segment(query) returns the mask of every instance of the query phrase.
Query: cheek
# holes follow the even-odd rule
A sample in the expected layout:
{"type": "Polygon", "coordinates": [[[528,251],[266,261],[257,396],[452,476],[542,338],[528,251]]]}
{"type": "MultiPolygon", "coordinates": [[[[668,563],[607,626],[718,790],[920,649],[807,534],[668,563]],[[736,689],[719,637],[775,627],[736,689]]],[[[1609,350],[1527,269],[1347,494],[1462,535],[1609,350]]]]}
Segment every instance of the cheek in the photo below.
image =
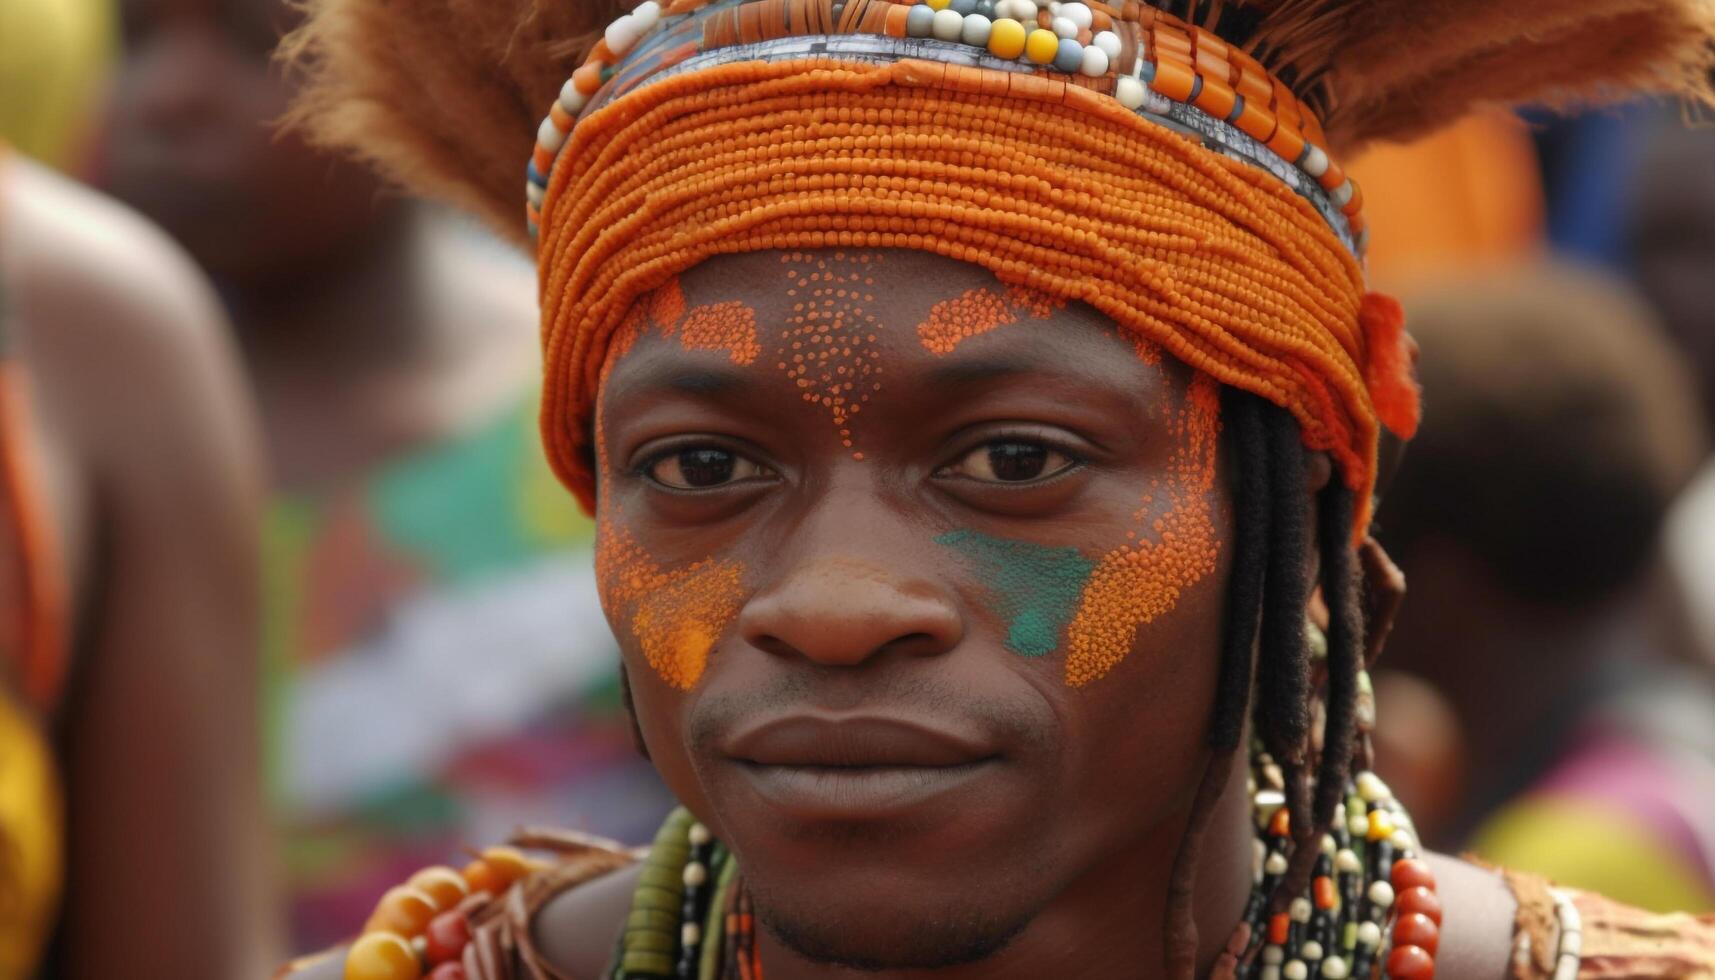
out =
{"type": "Polygon", "coordinates": [[[1107,676],[1136,646],[1140,629],[1175,609],[1185,591],[1215,572],[1222,547],[1215,525],[1219,416],[1218,385],[1201,373],[1192,379],[1186,403],[1174,423],[1178,446],[1163,485],[1146,496],[1138,514],[1161,513],[1143,533],[1133,530],[1134,542],[1105,554],[1089,578],[1068,631],[1065,683],[1078,688],[1107,676]]]}
{"type": "Polygon", "coordinates": [[[700,681],[716,643],[734,621],[744,601],[744,566],[736,561],[711,558],[672,569],[657,564],[626,530],[604,520],[597,536],[597,577],[603,606],[617,636],[628,651],[635,651],[661,680],[677,690],[689,690],[700,681]]]}
{"type": "Polygon", "coordinates": [[[936,543],[955,552],[976,576],[979,585],[987,592],[992,612],[1003,621],[1006,632],[1006,649],[1025,657],[1040,657],[1058,650],[1060,638],[1072,619],[1096,564],[1073,548],[1055,548],[1022,541],[996,538],[970,530],[958,530],[936,538],[936,543]]]}

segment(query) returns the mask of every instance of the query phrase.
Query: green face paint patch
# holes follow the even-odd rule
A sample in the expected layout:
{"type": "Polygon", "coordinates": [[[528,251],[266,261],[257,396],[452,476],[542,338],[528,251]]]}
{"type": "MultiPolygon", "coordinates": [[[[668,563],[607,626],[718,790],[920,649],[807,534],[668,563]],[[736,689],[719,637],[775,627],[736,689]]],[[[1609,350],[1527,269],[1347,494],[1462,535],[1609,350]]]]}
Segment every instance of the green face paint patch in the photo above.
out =
{"type": "Polygon", "coordinates": [[[1075,613],[1083,590],[1096,565],[1073,548],[1056,548],[1023,541],[998,538],[961,528],[935,538],[936,543],[951,548],[971,563],[994,598],[994,610],[1007,621],[1006,648],[1025,657],[1039,657],[1056,651],[1060,637],[1075,613]]]}

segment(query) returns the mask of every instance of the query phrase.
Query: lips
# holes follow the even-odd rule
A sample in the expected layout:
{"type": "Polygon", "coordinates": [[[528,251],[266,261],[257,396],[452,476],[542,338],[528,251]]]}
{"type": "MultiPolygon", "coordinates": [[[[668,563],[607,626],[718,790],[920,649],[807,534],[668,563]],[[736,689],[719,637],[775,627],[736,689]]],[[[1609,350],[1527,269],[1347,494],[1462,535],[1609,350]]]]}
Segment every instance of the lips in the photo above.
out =
{"type": "Polygon", "coordinates": [[[832,718],[809,714],[772,719],[743,729],[722,748],[742,772],[749,786],[770,805],[796,818],[814,820],[863,820],[893,815],[966,787],[1000,766],[1000,753],[982,738],[916,719],[868,716],[832,718]]]}

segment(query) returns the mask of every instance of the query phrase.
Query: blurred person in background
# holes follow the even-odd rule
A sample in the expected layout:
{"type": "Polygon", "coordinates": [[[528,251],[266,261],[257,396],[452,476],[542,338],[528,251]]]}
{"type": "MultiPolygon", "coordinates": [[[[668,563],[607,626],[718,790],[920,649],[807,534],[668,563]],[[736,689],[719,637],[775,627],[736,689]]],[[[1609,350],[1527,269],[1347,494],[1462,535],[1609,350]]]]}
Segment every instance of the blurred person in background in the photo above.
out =
{"type": "Polygon", "coordinates": [[[89,101],[107,64],[109,11],[101,0],[3,0],[0,4],[0,410],[0,979],[141,976],[217,980],[256,975],[278,946],[256,731],[256,528],[262,483],[252,416],[216,300],[185,255],[137,216],[40,166],[70,164],[90,127],[89,101]]]}
{"type": "MultiPolygon", "coordinates": [[[[1715,432],[1715,133],[1706,128],[1685,130],[1677,118],[1662,118],[1645,144],[1630,230],[1631,256],[1639,286],[1652,304],[1699,385],[1704,419],[1715,432]]],[[[1715,665],[1715,462],[1706,462],[1700,475],[1676,505],[1668,521],[1667,546],[1706,660],[1715,665]]]]}
{"type": "Polygon", "coordinates": [[[140,976],[217,980],[256,975],[274,944],[269,849],[256,743],[256,523],[262,489],[251,419],[215,300],[177,249],[132,214],[22,158],[5,156],[0,144],[0,979],[35,977],[48,937],[57,929],[50,975],[65,978],[140,976]]]}
{"type": "Polygon", "coordinates": [[[274,132],[294,90],[270,57],[295,15],[283,0],[127,0],[122,7],[124,61],[114,92],[100,169],[114,191],[163,224],[212,275],[232,316],[260,406],[276,482],[266,547],[265,623],[279,801],[286,813],[295,941],[302,945],[335,939],[381,887],[464,842],[506,835],[519,823],[550,819],[630,840],[650,835],[669,803],[653,772],[636,752],[620,706],[616,649],[599,611],[590,557],[593,527],[560,491],[536,447],[535,284],[531,268],[444,216],[388,193],[364,170],[274,132]]]}
{"type": "MultiPolygon", "coordinates": [[[[1482,857],[1657,910],[1707,909],[1715,899],[1715,698],[1705,673],[1682,662],[1661,572],[1659,534],[1669,506],[1706,447],[1690,381],[1639,301],[1592,272],[1546,266],[1464,278],[1408,304],[1413,332],[1421,344],[1420,376],[1434,398],[1379,516],[1380,535],[1410,577],[1410,594],[1393,631],[1389,665],[1429,681],[1450,700],[1465,737],[1465,793],[1448,829],[1448,843],[1469,843],[1482,857]]],[[[1383,729],[1394,715],[1378,677],[1383,729]]],[[[1412,742],[1413,732],[1394,730],[1380,744],[1412,742]]]]}

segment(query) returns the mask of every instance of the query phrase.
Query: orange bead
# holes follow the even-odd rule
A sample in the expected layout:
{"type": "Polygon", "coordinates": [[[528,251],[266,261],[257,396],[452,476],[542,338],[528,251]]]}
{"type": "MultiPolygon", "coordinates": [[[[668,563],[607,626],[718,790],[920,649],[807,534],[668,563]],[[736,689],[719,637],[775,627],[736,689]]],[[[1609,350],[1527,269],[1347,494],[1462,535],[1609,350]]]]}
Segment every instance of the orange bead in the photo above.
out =
{"type": "Polygon", "coordinates": [[[1291,921],[1289,914],[1284,912],[1275,915],[1270,919],[1268,940],[1272,945],[1284,945],[1289,938],[1291,921]]]}
{"type": "Polygon", "coordinates": [[[1236,105],[1236,93],[1229,85],[1208,74],[1203,74],[1203,83],[1194,104],[1215,119],[1224,121],[1231,115],[1236,105]]]}
{"type": "Polygon", "coordinates": [[[1195,83],[1195,76],[1189,65],[1184,62],[1174,60],[1164,53],[1156,65],[1155,79],[1150,83],[1153,89],[1172,100],[1180,102],[1188,102],[1195,83]]]}
{"type": "Polygon", "coordinates": [[[496,897],[506,890],[509,883],[484,860],[478,859],[467,864],[462,871],[462,876],[472,893],[485,893],[496,897]]]}
{"type": "Polygon", "coordinates": [[[1432,980],[1434,973],[1434,959],[1428,952],[1419,947],[1411,945],[1396,945],[1387,960],[1387,975],[1398,980],[1432,980]]]}
{"type": "Polygon", "coordinates": [[[1278,124],[1273,136],[1267,142],[1268,147],[1289,163],[1295,163],[1303,153],[1306,144],[1303,135],[1282,117],[1277,120],[1278,124]]]}
{"type": "Polygon", "coordinates": [[[407,885],[429,895],[440,912],[455,908],[469,893],[470,889],[465,880],[453,869],[445,867],[430,867],[419,872],[407,881],[407,885]]]}
{"type": "Polygon", "coordinates": [[[388,932],[409,938],[419,935],[439,910],[429,895],[408,886],[399,886],[388,891],[380,901],[364,928],[364,933],[388,932]]]}
{"type": "Polygon", "coordinates": [[[1268,833],[1272,836],[1284,838],[1290,836],[1290,814],[1286,806],[1280,806],[1269,819],[1268,833]]]}
{"type": "Polygon", "coordinates": [[[1423,914],[1415,912],[1401,915],[1396,922],[1393,931],[1393,940],[1396,945],[1411,945],[1421,948],[1433,956],[1438,951],[1439,935],[1439,928],[1436,923],[1423,914]]]}
{"type": "Polygon", "coordinates": [[[419,980],[422,974],[421,965],[409,942],[398,935],[387,933],[369,933],[353,944],[347,952],[343,972],[344,980],[419,980]]]}
{"type": "Polygon", "coordinates": [[[1398,914],[1403,915],[1414,913],[1422,914],[1438,925],[1442,922],[1442,904],[1434,891],[1421,886],[1416,886],[1397,892],[1395,907],[1398,914]]]}
{"type": "Polygon", "coordinates": [[[1265,144],[1273,137],[1277,123],[1274,114],[1260,103],[1252,100],[1247,96],[1244,107],[1235,124],[1242,132],[1265,144]]]}
{"type": "Polygon", "coordinates": [[[600,89],[603,64],[599,62],[589,61],[575,70],[572,76],[574,86],[577,91],[586,96],[594,95],[600,89]]]}
{"type": "Polygon", "coordinates": [[[1402,858],[1395,861],[1391,869],[1391,883],[1396,892],[1415,887],[1431,889],[1435,888],[1435,878],[1427,863],[1421,860],[1409,858],[1402,858]]]}
{"type": "Polygon", "coordinates": [[[1319,909],[1328,910],[1335,908],[1338,903],[1337,893],[1333,879],[1327,876],[1321,876],[1316,878],[1313,884],[1313,894],[1315,907],[1319,909]]]}
{"type": "Polygon", "coordinates": [[[508,847],[492,847],[481,852],[481,858],[485,861],[500,875],[504,878],[508,886],[522,879],[532,872],[533,868],[528,859],[518,850],[508,847]]]}

